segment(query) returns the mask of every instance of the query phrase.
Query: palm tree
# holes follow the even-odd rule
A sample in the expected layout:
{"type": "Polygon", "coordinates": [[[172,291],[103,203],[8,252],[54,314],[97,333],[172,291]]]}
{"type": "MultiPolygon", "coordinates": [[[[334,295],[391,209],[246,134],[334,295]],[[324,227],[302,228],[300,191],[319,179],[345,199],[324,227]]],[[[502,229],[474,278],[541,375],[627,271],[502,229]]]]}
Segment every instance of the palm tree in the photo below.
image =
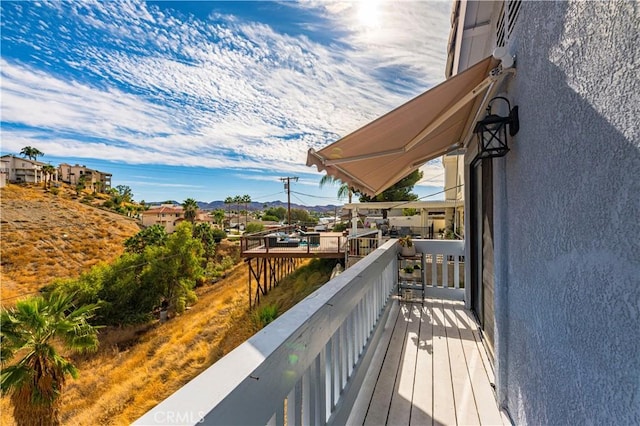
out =
{"type": "Polygon", "coordinates": [[[352,203],[352,198],[353,192],[349,186],[345,183],[341,183],[340,180],[329,175],[324,175],[320,181],[320,188],[327,184],[336,184],[340,183],[340,186],[338,190],[337,196],[339,200],[343,200],[344,198],[348,198],[348,203],[352,203]]]}
{"type": "Polygon", "coordinates": [[[86,180],[85,176],[80,176],[75,186],[76,195],[79,196],[82,191],[86,189],[86,180]]]}
{"type": "Polygon", "coordinates": [[[68,374],[75,378],[79,375],[76,367],[66,358],[60,355],[57,351],[60,347],[76,352],[94,351],[98,346],[97,329],[87,322],[93,315],[97,305],[88,305],[77,308],[73,305],[73,294],[69,295],[55,293],[47,298],[39,297],[18,301],[14,307],[0,312],[0,336],[2,343],[0,354],[2,365],[0,382],[2,394],[9,393],[14,409],[14,419],[18,426],[47,425],[59,425],[59,398],[68,374]],[[5,366],[16,355],[22,357],[13,365],[5,366]]]}
{"type": "Polygon", "coordinates": [[[238,231],[240,230],[239,224],[240,206],[240,205],[243,201],[242,197],[237,195],[233,197],[233,201],[236,206],[237,217],[238,231]]]}
{"type": "Polygon", "coordinates": [[[224,210],[219,209],[215,209],[211,214],[211,215],[214,219],[215,223],[219,225],[224,225],[224,220],[225,214],[224,210]]]}
{"type": "Polygon", "coordinates": [[[42,167],[42,172],[44,173],[45,177],[44,181],[44,185],[45,191],[48,187],[47,182],[49,180],[50,183],[51,179],[51,178],[56,171],[56,168],[53,166],[48,164],[43,166],[42,167]]]}
{"type": "Polygon", "coordinates": [[[36,148],[30,146],[26,146],[20,151],[20,155],[21,155],[26,158],[28,158],[32,160],[36,160],[38,156],[42,156],[45,154],[36,148]]]}
{"type": "Polygon", "coordinates": [[[198,207],[196,200],[192,198],[188,198],[183,202],[182,206],[184,210],[184,215],[185,219],[192,223],[194,223],[197,215],[198,207]]]}
{"type": "Polygon", "coordinates": [[[252,200],[251,199],[250,195],[246,195],[246,194],[241,197],[243,202],[245,206],[245,230],[248,222],[248,204],[250,204],[252,200]]]}
{"type": "Polygon", "coordinates": [[[224,202],[228,207],[228,212],[229,224],[229,228],[231,225],[231,203],[232,205],[234,201],[232,197],[226,197],[224,201],[224,202]]]}

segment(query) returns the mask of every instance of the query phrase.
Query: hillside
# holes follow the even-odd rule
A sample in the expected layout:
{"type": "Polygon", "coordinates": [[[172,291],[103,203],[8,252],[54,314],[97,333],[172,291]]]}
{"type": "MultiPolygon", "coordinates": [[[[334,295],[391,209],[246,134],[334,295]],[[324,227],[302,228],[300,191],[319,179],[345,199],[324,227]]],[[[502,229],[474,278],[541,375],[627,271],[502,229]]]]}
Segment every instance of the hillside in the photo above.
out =
{"type": "MultiPolygon", "coordinates": [[[[84,425],[122,425],[129,424],[247,339],[259,329],[254,312],[247,311],[247,267],[240,261],[218,284],[197,289],[199,301],[182,315],[163,324],[156,322],[137,327],[109,328],[100,331],[100,348],[98,353],[75,357],[81,376],[76,380],[69,380],[63,393],[61,410],[63,424],[84,425]]],[[[281,314],[327,281],[333,266],[330,261],[304,260],[299,269],[263,298],[262,305],[275,305],[281,314]]],[[[0,398],[0,425],[15,425],[9,398],[0,398]]],[[[234,245],[229,242],[226,249],[234,245]]]]}
{"type": "Polygon", "coordinates": [[[0,304],[10,303],[19,295],[35,292],[56,278],[77,276],[101,261],[110,261],[123,253],[123,241],[138,232],[139,228],[135,221],[120,215],[83,204],[75,200],[75,192],[63,189],[56,195],[44,191],[42,187],[13,185],[0,189],[0,234],[1,238],[0,253],[0,304]]]}

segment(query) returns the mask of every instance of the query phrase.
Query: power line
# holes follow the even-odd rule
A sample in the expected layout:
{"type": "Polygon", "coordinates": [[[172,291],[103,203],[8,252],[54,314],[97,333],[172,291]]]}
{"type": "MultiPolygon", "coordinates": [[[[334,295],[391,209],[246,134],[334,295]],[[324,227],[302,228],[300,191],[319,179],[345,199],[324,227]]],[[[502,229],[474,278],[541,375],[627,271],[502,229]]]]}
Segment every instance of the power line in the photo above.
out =
{"type": "Polygon", "coordinates": [[[322,196],[307,194],[295,191],[291,191],[291,192],[296,194],[305,196],[313,198],[327,199],[334,200],[337,198],[335,197],[330,197],[322,196]]]}

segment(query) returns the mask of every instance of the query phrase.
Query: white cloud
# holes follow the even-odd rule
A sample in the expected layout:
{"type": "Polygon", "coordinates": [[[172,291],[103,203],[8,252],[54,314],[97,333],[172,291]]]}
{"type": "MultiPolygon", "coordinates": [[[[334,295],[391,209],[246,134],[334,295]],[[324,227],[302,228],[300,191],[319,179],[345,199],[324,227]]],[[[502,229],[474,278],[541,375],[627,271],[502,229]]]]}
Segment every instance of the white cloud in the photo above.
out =
{"type": "MultiPolygon", "coordinates": [[[[36,146],[48,155],[121,161],[133,164],[158,164],[258,170],[276,170],[280,173],[310,173],[304,164],[308,147],[319,148],[352,131],[412,97],[442,79],[450,3],[424,2],[380,2],[380,24],[374,31],[353,21],[355,3],[307,3],[300,6],[322,12],[327,22],[346,35],[337,43],[325,45],[306,37],[281,34],[268,25],[217,15],[205,22],[190,16],[173,16],[155,6],[132,2],[56,3],[45,5],[63,18],[58,41],[51,30],[38,31],[26,25],[20,36],[6,36],[18,44],[43,47],[52,67],[39,69],[16,60],[2,59],[2,121],[12,125],[3,129],[3,151],[19,151],[24,145],[36,146]],[[78,78],[68,79],[64,66],[69,66],[78,78]],[[399,80],[407,74],[415,78],[411,81],[399,80]],[[394,81],[393,69],[403,70],[394,81]],[[96,43],[94,39],[110,40],[110,44],[96,43]]],[[[8,16],[3,25],[21,27],[22,21],[8,16]]],[[[430,165],[424,178],[433,177],[430,165]]]]}
{"type": "Polygon", "coordinates": [[[423,173],[423,178],[415,186],[429,186],[427,187],[444,186],[444,168],[441,159],[437,159],[429,162],[422,166],[420,169],[423,173]]]}

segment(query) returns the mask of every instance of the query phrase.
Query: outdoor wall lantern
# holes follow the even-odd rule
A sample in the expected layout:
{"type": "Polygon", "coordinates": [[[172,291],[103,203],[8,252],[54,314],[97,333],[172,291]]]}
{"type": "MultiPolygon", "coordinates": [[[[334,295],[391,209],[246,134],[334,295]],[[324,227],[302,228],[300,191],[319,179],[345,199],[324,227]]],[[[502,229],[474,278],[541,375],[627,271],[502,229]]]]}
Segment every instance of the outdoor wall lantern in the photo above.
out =
{"type": "Polygon", "coordinates": [[[504,156],[509,151],[507,137],[507,126],[510,136],[514,136],[519,131],[518,106],[515,106],[512,110],[509,100],[504,97],[498,96],[490,100],[487,107],[487,114],[485,118],[477,122],[474,131],[478,139],[478,152],[476,159],[500,157],[504,156]],[[509,115],[505,117],[497,115],[491,113],[491,103],[499,99],[505,101],[508,107],[509,115]]]}

